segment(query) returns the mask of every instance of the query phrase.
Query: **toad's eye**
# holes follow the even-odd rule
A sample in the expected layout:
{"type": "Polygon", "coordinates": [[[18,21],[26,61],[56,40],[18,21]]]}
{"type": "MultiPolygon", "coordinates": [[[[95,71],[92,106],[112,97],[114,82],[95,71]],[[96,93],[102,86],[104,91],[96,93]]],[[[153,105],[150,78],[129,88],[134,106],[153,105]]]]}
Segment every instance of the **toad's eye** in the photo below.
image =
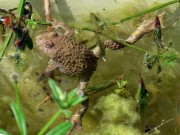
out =
{"type": "Polygon", "coordinates": [[[46,42],[46,48],[52,48],[54,45],[52,41],[48,40],[46,42]]]}
{"type": "Polygon", "coordinates": [[[49,35],[50,38],[54,38],[58,36],[59,35],[55,32],[50,32],[49,35]]]}

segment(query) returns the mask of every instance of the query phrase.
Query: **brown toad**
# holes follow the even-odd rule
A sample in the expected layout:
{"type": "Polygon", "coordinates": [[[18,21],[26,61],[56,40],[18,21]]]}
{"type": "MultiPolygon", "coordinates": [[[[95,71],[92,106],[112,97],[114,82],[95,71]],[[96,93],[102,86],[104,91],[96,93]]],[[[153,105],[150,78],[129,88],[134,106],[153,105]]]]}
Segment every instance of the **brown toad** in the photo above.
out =
{"type": "Polygon", "coordinates": [[[49,76],[52,72],[53,70],[58,69],[63,73],[69,75],[82,76],[87,75],[91,75],[96,69],[97,61],[97,57],[89,50],[82,44],[76,44],[74,40],[73,39],[74,33],[73,29],[65,24],[65,23],[54,21],[52,24],[55,29],[56,27],[56,29],[60,27],[64,29],[65,33],[64,34],[55,32],[48,32],[41,34],[36,37],[36,43],[40,50],[41,50],[47,55],[51,58],[46,69],[40,79],[41,80],[43,76],[45,77],[49,76]]]}

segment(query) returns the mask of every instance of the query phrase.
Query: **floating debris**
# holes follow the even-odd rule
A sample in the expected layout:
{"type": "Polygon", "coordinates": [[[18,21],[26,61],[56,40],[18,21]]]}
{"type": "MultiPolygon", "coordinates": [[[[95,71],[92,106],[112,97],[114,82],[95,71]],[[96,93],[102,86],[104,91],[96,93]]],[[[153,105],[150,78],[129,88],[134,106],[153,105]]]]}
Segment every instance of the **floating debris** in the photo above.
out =
{"type": "MultiPolygon", "coordinates": [[[[127,40],[125,40],[127,43],[132,44],[136,43],[140,39],[146,34],[156,30],[156,25],[155,27],[156,21],[156,20],[154,17],[146,20],[145,20],[141,23],[139,25],[136,29],[130,36],[127,40]]],[[[159,21],[160,21],[161,25],[161,28],[165,28],[163,24],[162,18],[163,20],[164,13],[161,13],[161,14],[157,16],[159,21]]]]}

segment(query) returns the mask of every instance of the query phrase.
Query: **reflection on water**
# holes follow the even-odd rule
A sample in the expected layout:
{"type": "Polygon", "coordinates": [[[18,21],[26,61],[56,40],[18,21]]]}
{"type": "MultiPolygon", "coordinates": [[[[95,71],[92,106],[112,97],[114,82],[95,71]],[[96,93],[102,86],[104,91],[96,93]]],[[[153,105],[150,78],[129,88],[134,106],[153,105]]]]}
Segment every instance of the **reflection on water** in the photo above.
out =
{"type": "MultiPolygon", "coordinates": [[[[29,134],[36,134],[37,132],[44,124],[55,112],[57,110],[57,106],[50,100],[38,108],[36,107],[46,96],[49,92],[49,88],[46,80],[37,85],[35,81],[44,70],[46,68],[49,58],[39,51],[36,47],[36,45],[32,51],[25,50],[25,68],[21,71],[16,68],[16,65],[8,55],[14,51],[12,43],[9,46],[3,59],[0,63],[0,98],[5,98],[7,102],[2,101],[4,106],[0,103],[1,110],[0,111],[0,127],[5,129],[14,134],[18,134],[17,127],[12,116],[8,103],[15,98],[14,91],[11,78],[13,74],[18,74],[19,78],[19,86],[21,99],[27,120],[29,134]]],[[[148,70],[142,67],[142,76],[151,95],[149,98],[150,106],[141,118],[143,122],[143,126],[148,125],[157,126],[164,120],[171,119],[177,115],[178,103],[180,94],[179,90],[180,86],[179,79],[180,81],[180,73],[178,70],[179,66],[179,60],[175,67],[169,67],[163,64],[163,69],[162,82],[158,84],[157,79],[156,69],[148,70]]],[[[98,67],[90,82],[90,86],[98,84],[114,79],[119,75],[123,74],[130,65],[135,64],[133,68],[125,77],[128,81],[128,85],[127,87],[132,95],[135,95],[139,78],[140,65],[141,61],[144,57],[144,54],[136,50],[127,48],[115,51],[107,50],[105,58],[107,59],[105,63],[101,58],[98,62],[98,67]]],[[[104,2],[105,10],[97,10],[103,17],[110,18],[109,20],[115,21],[122,17],[118,15],[124,16],[136,12],[140,11],[139,6],[144,5],[143,9],[146,9],[148,5],[156,4],[152,2],[145,6],[147,3],[141,3],[136,1],[136,5],[129,2],[117,0],[116,2],[112,1],[104,2]],[[132,11],[131,13],[127,12],[127,7],[132,11]],[[113,5],[115,8],[113,11],[113,5]]],[[[165,24],[168,27],[163,30],[163,41],[166,43],[173,41],[173,48],[180,52],[179,41],[179,34],[180,30],[179,19],[179,8],[173,12],[173,5],[158,12],[166,11],[165,24]]],[[[57,13],[52,13],[54,18],[61,19],[68,22],[76,20],[80,21],[81,16],[78,11],[74,11],[81,7],[80,11],[85,12],[82,17],[86,18],[90,11],[83,9],[83,5],[76,3],[73,5],[68,5],[68,2],[73,4],[67,0],[52,4],[59,10],[51,10],[57,13]],[[64,2],[63,6],[60,2],[64,2]]],[[[106,91],[90,97],[90,108],[84,118],[84,130],[87,132],[97,126],[97,116],[92,114],[91,110],[96,103],[100,96],[108,94],[113,88],[111,88],[106,91]]],[[[110,32],[115,36],[124,39],[132,32],[134,28],[133,24],[140,19],[135,19],[110,28],[110,32]]],[[[55,77],[56,79],[62,78],[62,82],[60,84],[64,89],[69,90],[75,87],[77,83],[78,79],[65,76],[61,76],[57,70],[55,77]]],[[[153,40],[153,34],[149,34],[137,43],[138,46],[152,51],[154,47],[153,40]]],[[[165,135],[178,134],[178,126],[175,134],[175,121],[171,121],[160,128],[161,134],[165,135]]],[[[42,1],[38,1],[33,0],[32,4],[37,12],[38,10],[37,16],[42,16],[44,11],[37,5],[42,5],[42,1]]],[[[32,34],[33,38],[41,30],[45,27],[38,27],[36,31],[32,34]]],[[[103,2],[100,2],[98,9],[103,9],[103,2]]],[[[87,35],[83,37],[89,39],[87,35]]],[[[135,126],[139,128],[139,123],[135,126]]],[[[58,121],[62,121],[61,117],[58,121]]],[[[90,6],[93,6],[92,2],[90,6]]],[[[81,33],[79,36],[82,37],[81,33]]],[[[163,2],[168,2],[164,0],[163,2]]]]}

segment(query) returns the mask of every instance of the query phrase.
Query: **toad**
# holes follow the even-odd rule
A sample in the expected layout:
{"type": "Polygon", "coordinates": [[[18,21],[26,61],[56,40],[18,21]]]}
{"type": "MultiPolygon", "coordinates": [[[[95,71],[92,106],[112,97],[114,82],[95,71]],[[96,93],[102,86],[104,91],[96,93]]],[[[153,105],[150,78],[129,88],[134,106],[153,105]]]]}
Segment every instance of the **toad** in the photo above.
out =
{"type": "Polygon", "coordinates": [[[83,89],[84,90],[91,76],[96,69],[97,63],[97,55],[95,55],[99,53],[94,53],[88,49],[85,45],[81,44],[76,44],[74,40],[73,39],[74,34],[74,30],[69,26],[62,22],[59,22],[55,20],[52,24],[52,25],[55,29],[60,28],[64,29],[65,33],[64,34],[56,32],[46,32],[42,34],[39,34],[36,38],[36,43],[40,50],[44,52],[46,55],[50,57],[50,60],[47,67],[45,71],[40,77],[37,81],[41,81],[44,77],[48,77],[55,69],[59,69],[61,73],[74,76],[80,76],[80,78],[79,89],[83,89]]]}

